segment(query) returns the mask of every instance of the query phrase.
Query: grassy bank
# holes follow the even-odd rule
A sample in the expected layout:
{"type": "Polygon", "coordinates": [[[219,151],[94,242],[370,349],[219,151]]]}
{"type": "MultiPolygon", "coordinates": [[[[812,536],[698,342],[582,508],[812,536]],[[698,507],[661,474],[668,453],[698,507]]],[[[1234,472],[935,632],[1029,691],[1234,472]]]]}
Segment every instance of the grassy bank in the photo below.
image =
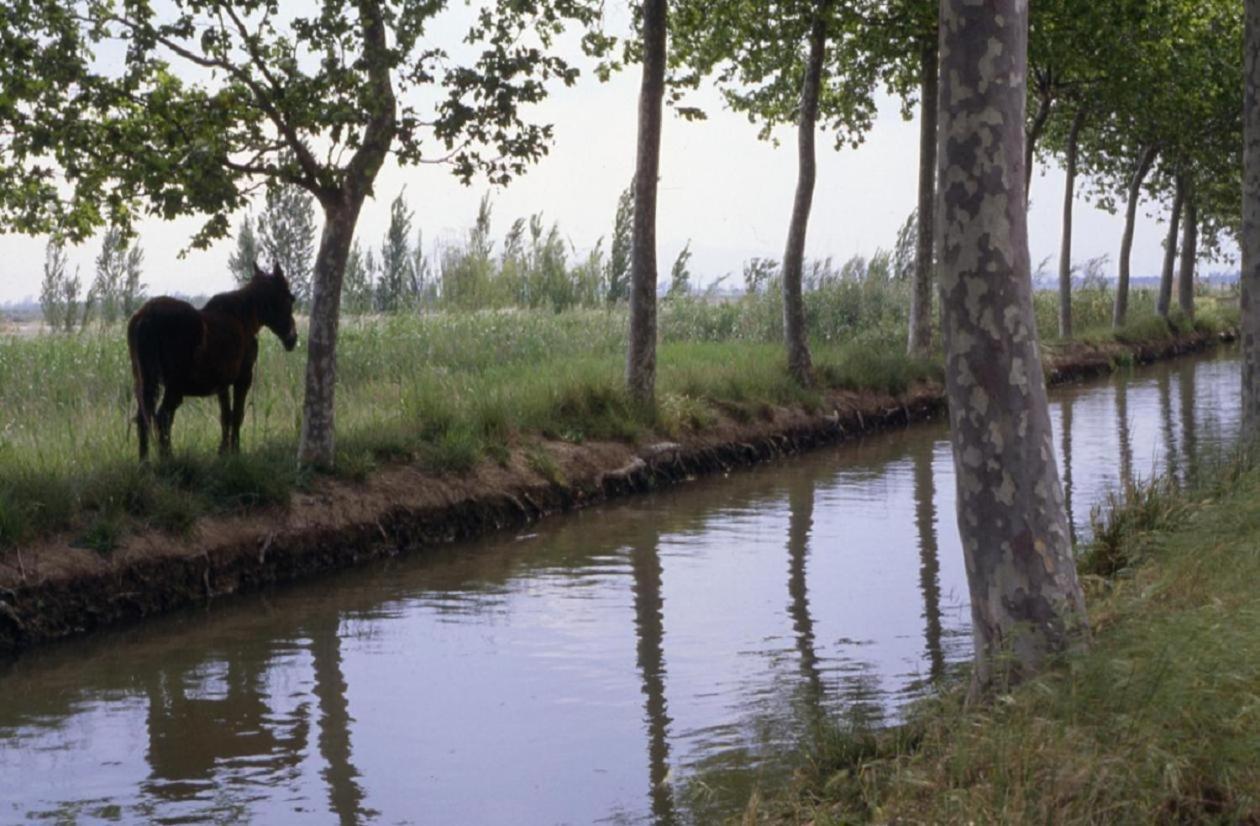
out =
{"type": "MultiPolygon", "coordinates": [[[[808,293],[819,386],[802,389],[785,376],[779,344],[781,309],[773,291],[722,304],[687,298],[662,305],[657,408],[635,409],[622,390],[625,317],[623,310],[528,311],[510,310],[350,319],[343,328],[339,354],[337,474],[360,479],[385,462],[417,461],[433,472],[463,472],[484,459],[500,459],[539,436],[570,441],[609,439],[634,441],[650,433],[674,437],[705,428],[717,412],[751,418],[770,405],[814,407],[830,389],[866,389],[897,394],[916,382],[939,377],[937,360],[913,360],[904,355],[904,285],[867,276],[808,293]]],[[[245,455],[222,460],[215,455],[219,434],[216,403],[191,399],[180,409],[175,426],[176,461],[144,469],[135,464],[130,372],[124,343],[118,329],[74,335],[0,339],[0,548],[68,529],[81,544],[107,552],[125,532],[150,527],[177,533],[188,529],[198,516],[281,502],[308,483],[293,463],[305,365],[300,353],[288,355],[266,334],[245,424],[245,455]]],[[[1134,325],[1117,335],[1100,331],[1098,340],[1167,339],[1178,330],[1158,319],[1139,316],[1134,325]]],[[[1082,290],[1077,317],[1099,317],[1106,297],[1082,290]]],[[[1205,296],[1199,324],[1211,329],[1231,320],[1205,296]]]]}
{"type": "Polygon", "coordinates": [[[1260,470],[1251,459],[1230,463],[1191,491],[1178,491],[1167,481],[1133,493],[1126,505],[1113,507],[1082,558],[1095,637],[1093,649],[982,709],[963,709],[958,691],[918,708],[906,726],[879,733],[832,732],[822,737],[788,797],[761,806],[761,816],[773,820],[822,824],[862,822],[1089,823],[1251,823],[1260,821],[1260,592],[1260,470]]]}

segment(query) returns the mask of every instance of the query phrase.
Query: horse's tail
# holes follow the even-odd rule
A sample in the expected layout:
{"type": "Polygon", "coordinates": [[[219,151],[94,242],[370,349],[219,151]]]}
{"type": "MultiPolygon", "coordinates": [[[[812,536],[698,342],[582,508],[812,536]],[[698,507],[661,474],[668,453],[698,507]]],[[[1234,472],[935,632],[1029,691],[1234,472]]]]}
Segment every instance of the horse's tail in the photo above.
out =
{"type": "Polygon", "coordinates": [[[133,376],[133,388],[138,408],[137,419],[139,424],[147,429],[152,425],[154,412],[150,401],[155,398],[157,385],[161,382],[161,365],[156,341],[146,335],[148,325],[145,313],[137,312],[128,322],[128,344],[133,376]]]}

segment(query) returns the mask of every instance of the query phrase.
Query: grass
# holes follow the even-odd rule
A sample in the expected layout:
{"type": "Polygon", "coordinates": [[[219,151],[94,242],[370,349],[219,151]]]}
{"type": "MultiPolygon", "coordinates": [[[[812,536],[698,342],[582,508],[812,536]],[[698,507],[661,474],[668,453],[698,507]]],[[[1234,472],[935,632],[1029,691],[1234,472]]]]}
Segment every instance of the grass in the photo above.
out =
{"type": "MultiPolygon", "coordinates": [[[[806,294],[819,387],[805,389],[790,381],[781,363],[781,305],[774,289],[737,301],[667,300],[661,305],[657,408],[643,411],[629,402],[622,385],[626,317],[623,309],[548,311],[497,310],[347,319],[341,330],[336,418],[339,448],[335,473],[358,481],[389,462],[414,461],[435,472],[464,473],[486,458],[505,462],[509,449],[542,437],[579,442],[590,439],[637,440],[652,432],[677,438],[712,425],[720,414],[751,421],[778,404],[814,409],[827,389],[872,390],[897,394],[923,379],[939,377],[938,360],[914,360],[904,356],[905,285],[885,278],[838,280],[806,294]]],[[[217,405],[208,400],[189,400],[179,411],[174,431],[177,459],[151,468],[136,466],[129,364],[119,329],[0,340],[0,546],[21,543],[61,530],[92,537],[91,546],[105,548],[129,529],[151,527],[182,534],[201,513],[227,513],[284,501],[305,482],[294,465],[305,365],[300,353],[289,355],[265,332],[243,431],[244,455],[219,461],[217,405]]],[[[1081,297],[1081,317],[1088,317],[1104,299],[1089,293],[1081,297]]],[[[1132,303],[1144,307],[1140,291],[1132,303]]]]}
{"type": "Polygon", "coordinates": [[[1095,638],[1091,649],[983,708],[963,709],[959,692],[948,693],[919,707],[906,725],[884,732],[833,732],[818,742],[791,792],[759,812],[773,820],[827,824],[862,822],[1097,823],[1240,823],[1260,820],[1260,597],[1254,585],[1260,575],[1260,469],[1251,457],[1218,466],[1189,491],[1164,481],[1138,491],[1123,505],[1115,503],[1100,519],[1106,525],[1082,559],[1095,638]]]}

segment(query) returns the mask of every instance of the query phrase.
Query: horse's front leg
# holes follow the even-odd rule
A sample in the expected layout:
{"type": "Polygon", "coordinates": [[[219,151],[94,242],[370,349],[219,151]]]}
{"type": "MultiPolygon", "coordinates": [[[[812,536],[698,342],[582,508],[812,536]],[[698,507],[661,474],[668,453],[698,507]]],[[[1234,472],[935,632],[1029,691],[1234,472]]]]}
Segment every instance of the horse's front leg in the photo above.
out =
{"type": "Polygon", "coordinates": [[[229,397],[229,388],[225,385],[218,390],[218,397],[220,413],[221,433],[221,440],[219,448],[220,455],[226,454],[230,448],[230,439],[232,427],[232,410],[229,397]]]}
{"type": "Polygon", "coordinates": [[[171,442],[171,431],[176,410],[182,402],[182,395],[174,394],[168,388],[164,395],[156,416],[156,425],[158,430],[160,455],[164,458],[168,458],[172,455],[171,442]]]}

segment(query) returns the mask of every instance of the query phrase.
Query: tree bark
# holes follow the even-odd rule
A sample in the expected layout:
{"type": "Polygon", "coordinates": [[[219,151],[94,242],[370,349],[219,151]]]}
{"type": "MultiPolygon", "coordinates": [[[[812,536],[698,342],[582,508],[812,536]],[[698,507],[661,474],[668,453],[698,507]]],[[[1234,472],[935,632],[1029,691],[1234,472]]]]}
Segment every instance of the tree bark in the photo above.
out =
{"type": "Polygon", "coordinates": [[[1194,279],[1197,256],[1198,224],[1198,217],[1193,185],[1188,183],[1186,187],[1181,257],[1178,278],[1178,289],[1179,309],[1189,318],[1193,318],[1195,309],[1194,304],[1194,279]]]}
{"type": "Polygon", "coordinates": [[[1175,188],[1169,221],[1169,230],[1165,243],[1165,251],[1157,300],[1157,315],[1166,319],[1169,313],[1170,307],[1181,215],[1185,197],[1184,178],[1179,174],[1175,179],[1175,188]]]}
{"type": "Polygon", "coordinates": [[[1025,207],[1030,196],[1031,181],[1034,163],[1035,148],[1043,133],[1053,105],[1053,98],[1048,94],[1042,93],[1038,99],[1038,107],[1027,133],[1024,149],[1024,188],[1025,207]]]}
{"type": "Polygon", "coordinates": [[[304,404],[297,459],[303,466],[332,467],[335,455],[335,422],[336,347],[345,267],[361,207],[388,153],[396,131],[397,106],[390,74],[390,57],[386,42],[386,26],[380,4],[374,0],[358,0],[364,66],[369,78],[371,115],[365,125],[361,143],[348,163],[338,188],[324,188],[312,181],[313,191],[324,209],[325,223],[314,267],[304,404]]]}
{"type": "Polygon", "coordinates": [[[816,177],[815,138],[820,89],[826,52],[826,16],[832,0],[818,0],[810,33],[808,62],[802,84],[798,120],[798,179],[783,260],[782,283],[785,345],[789,372],[798,383],[808,386],[812,383],[812,367],[802,294],[804,248],[816,177]]]}
{"type": "Polygon", "coordinates": [[[1079,136],[1086,116],[1086,109],[1082,104],[1075,113],[1070,129],[1067,143],[1065,164],[1066,172],[1062,222],[1061,246],[1059,260],[1059,333],[1061,338],[1069,340],[1072,336],[1072,263],[1073,217],[1075,189],[1075,181],[1077,172],[1079,136]]]}
{"type": "Polygon", "coordinates": [[[1085,605],[1076,574],[1054,448],[1034,318],[1023,179],[1020,170],[1026,90],[1028,5],[1024,0],[941,0],[940,189],[941,258],[938,269],[943,315],[947,389],[957,490],[958,521],[968,572],[975,646],[972,698],[1013,684],[1039,671],[1050,656],[1083,645],[1086,631],[1085,605]]]}
{"type": "Polygon", "coordinates": [[[638,134],[634,191],[634,214],[631,259],[630,319],[626,378],[628,394],[639,404],[650,406],[654,404],[657,325],[656,317],[657,259],[655,230],[666,53],[667,0],[643,0],[643,68],[638,111],[638,134]]]}
{"type": "Polygon", "coordinates": [[[938,61],[938,46],[935,36],[924,39],[920,54],[921,87],[918,200],[916,258],[911,301],[907,351],[912,355],[922,356],[930,353],[932,332],[932,289],[936,255],[935,226],[937,123],[939,72],[938,61]]]}
{"type": "Polygon", "coordinates": [[[1144,148],[1140,155],[1129,185],[1126,212],[1125,226],[1122,237],[1119,260],[1119,273],[1113,315],[1113,328],[1119,328],[1126,323],[1130,277],[1130,265],[1131,253],[1134,237],[1137,210],[1141,194],[1141,188],[1157,154],[1157,149],[1153,144],[1144,148]]]}
{"type": "Polygon", "coordinates": [[[361,203],[326,206],[324,225],[313,271],[314,286],[307,340],[308,353],[304,403],[299,446],[299,462],[306,466],[329,468],[333,466],[335,453],[335,424],[336,346],[339,327],[341,288],[361,203]]]}
{"type": "Polygon", "coordinates": [[[1240,321],[1243,359],[1242,380],[1244,432],[1255,434],[1260,423],[1260,0],[1245,0],[1244,95],[1244,161],[1241,248],[1241,314],[1240,321]]]}

